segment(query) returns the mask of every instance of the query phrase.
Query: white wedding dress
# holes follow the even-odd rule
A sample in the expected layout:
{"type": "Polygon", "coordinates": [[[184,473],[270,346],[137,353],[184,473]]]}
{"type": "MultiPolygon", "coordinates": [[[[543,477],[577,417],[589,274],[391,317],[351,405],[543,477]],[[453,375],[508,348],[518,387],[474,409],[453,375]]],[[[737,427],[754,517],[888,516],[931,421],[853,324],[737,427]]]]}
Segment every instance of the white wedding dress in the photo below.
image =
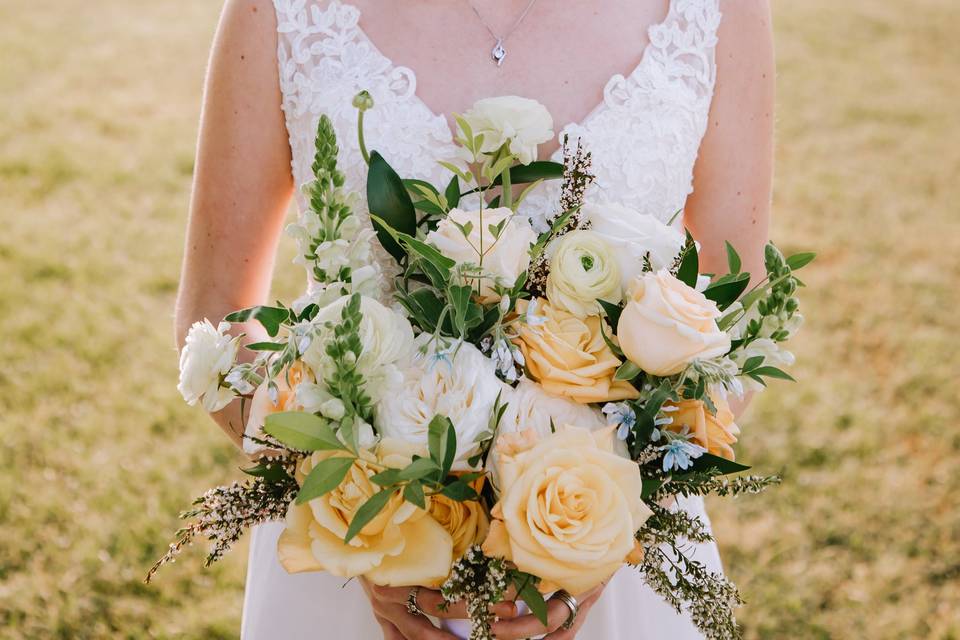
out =
{"type": "MultiPolygon", "coordinates": [[[[356,140],[356,112],[350,103],[357,92],[366,88],[374,98],[375,108],[366,114],[367,147],[378,150],[403,177],[417,177],[442,186],[450,177],[435,161],[453,156],[452,135],[444,116],[433,113],[417,96],[414,71],[395,65],[378,51],[359,26],[360,12],[350,4],[325,0],[274,0],[279,32],[278,60],[280,85],[292,153],[292,170],[297,186],[310,180],[316,124],[322,112],[331,117],[339,137],[340,163],[350,190],[365,194],[365,167],[356,140]]],[[[681,209],[692,190],[693,168],[707,124],[716,75],[714,52],[720,18],[719,0],[671,0],[666,19],[648,29],[649,40],[638,66],[629,75],[612,77],[604,89],[602,102],[581,122],[568,124],[560,131],[581,139],[593,154],[593,169],[598,178],[589,197],[596,200],[610,199],[665,220],[681,209]]],[[[276,560],[276,543],[283,524],[271,523],[256,527],[251,539],[242,628],[243,640],[368,640],[383,637],[359,583],[320,573],[288,575],[276,560]]],[[[579,640],[691,640],[702,637],[686,616],[679,615],[645,584],[639,572],[626,566],[616,574],[593,609],[578,636],[579,640]]],[[[547,209],[558,184],[545,184],[524,203],[529,216],[547,209]]],[[[715,571],[723,570],[715,544],[689,545],[693,556],[715,571]]],[[[681,507],[707,520],[702,499],[684,501],[681,507]]],[[[298,191],[299,210],[307,210],[304,195],[298,191]]],[[[377,258],[388,268],[390,258],[382,251],[377,258]]]]}

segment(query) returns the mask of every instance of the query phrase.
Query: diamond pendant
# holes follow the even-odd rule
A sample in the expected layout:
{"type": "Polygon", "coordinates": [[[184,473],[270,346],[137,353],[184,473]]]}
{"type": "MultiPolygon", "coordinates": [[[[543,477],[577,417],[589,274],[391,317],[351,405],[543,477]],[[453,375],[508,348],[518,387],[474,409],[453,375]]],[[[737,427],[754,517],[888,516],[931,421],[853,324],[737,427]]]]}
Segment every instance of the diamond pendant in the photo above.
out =
{"type": "Polygon", "coordinates": [[[501,66],[506,55],[506,52],[502,44],[502,40],[498,40],[496,44],[491,53],[493,59],[496,63],[498,67],[501,66]]]}

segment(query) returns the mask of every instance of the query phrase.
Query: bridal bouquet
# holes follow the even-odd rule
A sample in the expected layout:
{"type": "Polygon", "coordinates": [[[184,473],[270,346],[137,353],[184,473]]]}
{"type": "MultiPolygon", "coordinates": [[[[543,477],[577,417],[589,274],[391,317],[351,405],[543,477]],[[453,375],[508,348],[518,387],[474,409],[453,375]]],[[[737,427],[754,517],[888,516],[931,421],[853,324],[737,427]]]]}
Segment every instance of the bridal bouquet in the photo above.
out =
{"type": "Polygon", "coordinates": [[[449,602],[465,599],[472,623],[471,638],[490,638],[488,606],[512,592],[545,622],[544,594],[560,589],[579,595],[606,580],[625,564],[634,565],[672,606],[686,611],[709,638],[738,638],[733,610],[740,601],[735,585],[686,555],[687,545],[712,539],[701,520],[674,506],[677,497],[759,492],[779,478],[737,474],[749,468],[733,460],[739,431],[727,398],[763,389],[769,379],[791,379],[784,369],[794,358],[782,345],[800,326],[795,271],[813,259],[812,253],[785,257],[771,244],[765,248],[766,274],[751,279],[729,243],[727,275],[700,274],[697,242],[676,228],[615,203],[590,201],[591,154],[565,141],[563,163],[535,161],[537,145],[552,138],[550,114],[537,102],[513,97],[483,99],[457,120],[460,157],[440,160],[453,177],[444,186],[400,177],[382,156],[364,148],[363,115],[373,104],[367,93],[356,97],[360,148],[369,168],[365,199],[372,226],[356,214],[362,201],[344,187],[333,126],[325,116],[319,120],[313,181],[305,186],[311,208],[292,229],[311,283],[307,294],[292,305],[262,306],[234,312],[216,327],[207,320],[194,325],[181,355],[180,390],[188,402],[216,412],[238,397],[250,406],[244,448],[258,459],[248,481],[210,490],[182,515],[190,521],[151,574],[198,536],[212,540],[208,563],[219,559],[248,527],[273,518],[286,521],[276,552],[288,572],[325,571],[346,578],[362,576],[376,584],[439,587],[449,602]],[[555,198],[531,220],[517,210],[537,184],[558,179],[555,198]],[[259,321],[271,340],[244,345],[254,356],[240,359],[241,337],[228,335],[229,323],[259,321]],[[373,254],[386,251],[396,263],[390,274],[380,268],[373,254]]]}

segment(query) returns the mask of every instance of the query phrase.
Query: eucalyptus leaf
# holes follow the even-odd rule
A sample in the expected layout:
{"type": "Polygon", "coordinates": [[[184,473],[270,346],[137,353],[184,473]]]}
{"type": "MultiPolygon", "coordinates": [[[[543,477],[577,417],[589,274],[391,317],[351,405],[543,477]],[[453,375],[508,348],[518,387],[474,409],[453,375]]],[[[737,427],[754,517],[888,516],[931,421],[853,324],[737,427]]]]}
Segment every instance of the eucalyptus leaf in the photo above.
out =
{"type": "Polygon", "coordinates": [[[403,496],[406,501],[411,503],[421,509],[426,509],[426,505],[424,493],[422,485],[418,482],[411,482],[404,487],[403,496]]]}
{"type": "Polygon", "coordinates": [[[350,456],[337,456],[321,460],[310,472],[305,478],[294,502],[299,505],[324,495],[339,486],[354,463],[354,458],[350,456]]]}
{"type": "Polygon", "coordinates": [[[274,337],[278,334],[280,325],[288,320],[290,316],[290,312],[287,308],[266,306],[261,305],[236,311],[228,315],[224,318],[226,322],[236,323],[245,322],[249,320],[255,320],[259,322],[270,337],[274,337]]]}
{"type": "Polygon", "coordinates": [[[313,414],[302,412],[279,412],[267,416],[265,420],[264,431],[281,442],[295,449],[305,451],[330,450],[345,450],[344,444],[338,439],[329,422],[313,414]]]}
{"type": "Polygon", "coordinates": [[[394,493],[394,491],[389,489],[384,489],[370,497],[356,512],[347,530],[344,540],[345,543],[349,543],[370,521],[380,513],[394,493]]]}
{"type": "Polygon", "coordinates": [[[816,254],[812,252],[804,252],[791,255],[790,257],[786,258],[786,263],[790,268],[792,270],[798,270],[805,266],[814,260],[816,256],[816,254]]]}

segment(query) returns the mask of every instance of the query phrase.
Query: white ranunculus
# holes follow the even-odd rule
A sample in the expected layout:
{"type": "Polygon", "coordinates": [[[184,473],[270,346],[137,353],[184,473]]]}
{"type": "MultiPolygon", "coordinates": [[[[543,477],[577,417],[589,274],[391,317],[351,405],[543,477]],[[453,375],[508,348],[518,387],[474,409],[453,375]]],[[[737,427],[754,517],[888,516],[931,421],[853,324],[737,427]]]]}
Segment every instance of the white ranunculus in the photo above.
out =
{"type": "Polygon", "coordinates": [[[231,388],[220,386],[221,376],[226,375],[235,361],[238,348],[238,338],[227,334],[231,324],[222,321],[216,328],[207,319],[193,324],[189,331],[180,355],[180,373],[178,389],[188,404],[195,405],[199,400],[206,411],[213,412],[221,410],[237,396],[231,388]]]}
{"type": "Polygon", "coordinates": [[[502,96],[482,99],[478,101],[463,116],[470,126],[475,135],[484,134],[483,152],[493,153],[508,141],[511,152],[524,166],[537,159],[537,146],[554,138],[552,116],[544,106],[535,100],[514,96],[502,96]]]}
{"type": "Polygon", "coordinates": [[[611,247],[604,238],[592,231],[576,230],[563,235],[548,247],[549,273],[546,284],[546,295],[552,305],[566,310],[581,319],[601,312],[597,300],[618,303],[622,298],[620,270],[611,247]]]}
{"type": "MultiPolygon", "coordinates": [[[[755,356],[763,356],[764,359],[760,366],[772,366],[783,370],[795,363],[795,357],[791,352],[780,347],[778,343],[768,338],[757,338],[742,348],[737,349],[730,354],[730,359],[742,368],[746,361],[755,356]]],[[[748,391],[760,391],[764,389],[763,385],[757,382],[748,376],[739,376],[738,380],[742,383],[744,389],[748,391]]]]}
{"type": "MultiPolygon", "coordinates": [[[[416,445],[427,445],[429,424],[436,415],[447,416],[456,429],[457,445],[454,470],[464,470],[468,468],[467,460],[479,451],[478,436],[488,429],[490,419],[497,397],[507,387],[496,377],[495,364],[470,343],[453,344],[436,350],[434,341],[403,373],[402,382],[382,395],[376,409],[376,426],[382,437],[398,439],[416,445]]],[[[434,336],[423,334],[416,339],[423,348],[434,336]]]]}
{"type": "MultiPolygon", "coordinates": [[[[361,297],[361,319],[359,333],[363,349],[358,362],[358,371],[365,377],[367,393],[375,400],[399,373],[398,365],[409,360],[413,353],[413,330],[408,320],[397,312],[368,297],[361,297]]],[[[312,371],[318,380],[327,379],[333,372],[334,364],[326,353],[326,345],[333,337],[333,330],[323,325],[329,322],[335,325],[341,323],[341,313],[349,298],[343,297],[322,308],[313,319],[314,331],[309,347],[302,355],[302,360],[312,371]]]]}
{"type": "Polygon", "coordinates": [[[512,286],[519,275],[528,268],[530,260],[529,249],[537,238],[527,219],[517,215],[509,208],[501,208],[467,211],[455,208],[448,213],[447,217],[439,222],[437,229],[427,234],[426,241],[434,246],[444,255],[460,264],[480,265],[482,252],[482,270],[493,277],[483,278],[479,286],[479,297],[485,302],[498,301],[499,297],[494,290],[495,282],[505,286],[512,286]],[[494,236],[490,226],[496,227],[504,223],[499,237],[494,236]],[[462,228],[469,228],[469,234],[464,235],[462,228]]]}
{"type": "Polygon", "coordinates": [[[678,230],[665,224],[654,217],[617,204],[609,203],[600,204],[586,203],[582,209],[585,219],[589,221],[591,230],[601,236],[613,248],[620,268],[621,282],[624,293],[632,279],[643,271],[644,257],[649,253],[651,266],[654,271],[670,267],[682,249],[686,237],[678,230]]]}

